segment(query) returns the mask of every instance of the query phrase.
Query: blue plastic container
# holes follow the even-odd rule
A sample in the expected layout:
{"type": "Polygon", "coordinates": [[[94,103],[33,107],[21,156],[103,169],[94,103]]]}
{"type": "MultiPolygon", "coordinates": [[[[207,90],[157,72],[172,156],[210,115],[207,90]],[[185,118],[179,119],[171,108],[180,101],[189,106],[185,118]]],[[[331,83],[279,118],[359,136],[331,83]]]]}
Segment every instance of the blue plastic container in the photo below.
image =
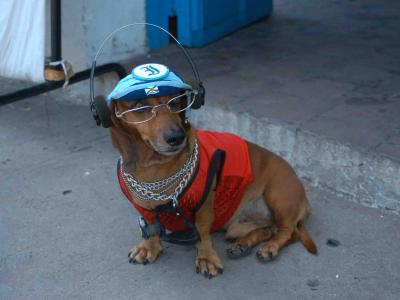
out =
{"type": "MultiPolygon", "coordinates": [[[[191,47],[199,47],[216,40],[223,36],[272,13],[273,5],[272,0],[146,0],[146,7],[147,21],[161,26],[168,30],[169,21],[170,17],[176,17],[177,25],[177,35],[180,42],[186,46],[191,47]]],[[[169,40],[167,36],[161,32],[154,30],[148,30],[147,34],[148,40],[148,46],[151,48],[159,48],[168,44],[169,40]]]]}

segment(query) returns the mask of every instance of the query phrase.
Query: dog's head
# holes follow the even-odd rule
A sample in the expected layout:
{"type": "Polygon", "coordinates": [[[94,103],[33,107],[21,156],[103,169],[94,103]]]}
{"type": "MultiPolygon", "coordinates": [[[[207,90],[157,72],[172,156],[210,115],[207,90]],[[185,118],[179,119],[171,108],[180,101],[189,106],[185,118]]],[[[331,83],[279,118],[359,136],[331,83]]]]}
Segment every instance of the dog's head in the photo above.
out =
{"type": "Polygon", "coordinates": [[[177,113],[171,113],[165,105],[173,96],[150,97],[139,101],[113,101],[111,105],[112,121],[114,125],[132,136],[140,137],[141,140],[153,150],[161,155],[170,156],[177,154],[183,150],[187,143],[187,133],[188,125],[185,121],[185,112],[177,113]],[[152,112],[150,108],[144,112],[128,112],[120,118],[116,117],[118,113],[127,111],[145,106],[155,107],[152,112]],[[141,123],[130,123],[137,121],[146,121],[141,123]],[[151,116],[151,120],[145,120],[151,116]],[[147,116],[142,115],[147,114],[147,116]]]}
{"type": "Polygon", "coordinates": [[[110,109],[112,125],[110,129],[111,139],[115,147],[119,149],[126,165],[127,158],[134,160],[139,163],[145,161],[146,166],[155,161],[166,161],[181,153],[188,144],[189,124],[185,122],[185,112],[193,103],[196,96],[191,85],[187,84],[175,73],[165,66],[157,63],[149,63],[135,67],[129,75],[119,81],[112,91],[107,97],[106,101],[110,109]],[[134,149],[129,153],[124,153],[128,149],[134,149]]]}
{"type": "Polygon", "coordinates": [[[135,147],[137,151],[142,151],[143,147],[139,150],[137,149],[144,145],[148,148],[146,150],[153,151],[162,156],[170,156],[178,155],[188,145],[190,124],[185,120],[185,111],[178,113],[173,113],[167,108],[166,103],[178,95],[169,96],[151,97],[138,101],[132,100],[120,101],[110,101],[110,107],[112,126],[110,130],[113,143],[120,151],[125,159],[123,151],[128,151],[127,147],[135,147]],[[149,108],[141,112],[131,111],[132,109],[149,106],[149,108]]]}

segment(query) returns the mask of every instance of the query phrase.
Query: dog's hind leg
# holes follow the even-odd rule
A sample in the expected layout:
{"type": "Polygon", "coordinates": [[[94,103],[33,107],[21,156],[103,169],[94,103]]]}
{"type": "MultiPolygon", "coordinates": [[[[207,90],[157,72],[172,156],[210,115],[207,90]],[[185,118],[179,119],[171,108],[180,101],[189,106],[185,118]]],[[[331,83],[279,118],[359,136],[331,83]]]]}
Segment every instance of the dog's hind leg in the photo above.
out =
{"type": "Polygon", "coordinates": [[[268,242],[260,247],[256,254],[257,258],[261,261],[266,262],[272,260],[278,253],[281,248],[289,244],[292,240],[292,236],[294,232],[294,227],[287,225],[283,225],[277,226],[277,234],[272,237],[268,242]]]}
{"type": "Polygon", "coordinates": [[[271,227],[263,227],[252,230],[243,237],[234,242],[231,247],[227,249],[227,254],[229,258],[234,259],[244,257],[250,254],[253,247],[262,242],[269,240],[273,235],[271,227]]]}
{"type": "Polygon", "coordinates": [[[229,241],[234,241],[242,238],[254,230],[261,228],[268,227],[272,227],[272,222],[270,213],[264,201],[261,197],[257,197],[256,200],[250,202],[243,206],[241,210],[239,209],[238,215],[233,217],[232,219],[226,227],[225,239],[229,241]]]}
{"type": "Polygon", "coordinates": [[[307,209],[307,205],[303,187],[297,182],[293,183],[290,189],[279,186],[273,190],[266,190],[263,194],[264,199],[271,212],[276,230],[276,234],[266,243],[260,247],[256,254],[257,257],[260,261],[265,262],[272,260],[278,253],[280,249],[297,239],[297,226],[301,220],[303,220],[306,214],[307,209]]]}
{"type": "Polygon", "coordinates": [[[225,238],[230,241],[234,241],[232,245],[227,250],[227,254],[229,258],[234,259],[240,258],[248,255],[253,247],[262,242],[269,240],[272,236],[272,222],[269,210],[266,206],[264,201],[260,196],[256,200],[247,204],[240,213],[231,223],[228,227],[225,238]]]}

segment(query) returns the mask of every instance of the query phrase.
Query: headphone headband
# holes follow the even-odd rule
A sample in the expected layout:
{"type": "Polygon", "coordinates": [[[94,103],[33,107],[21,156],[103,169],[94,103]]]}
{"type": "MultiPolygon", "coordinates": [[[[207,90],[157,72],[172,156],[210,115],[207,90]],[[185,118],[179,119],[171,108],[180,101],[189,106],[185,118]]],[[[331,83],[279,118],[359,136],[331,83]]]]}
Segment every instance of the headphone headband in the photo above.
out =
{"type": "Polygon", "coordinates": [[[171,37],[182,51],[190,65],[196,79],[198,86],[204,89],[201,80],[199,73],[189,53],[177,39],[169,32],[163,28],[157,25],[151,23],[143,22],[136,22],[134,23],[130,23],[116,29],[109,34],[102,42],[92,62],[90,77],[90,101],[91,111],[95,110],[94,83],[94,74],[96,66],[96,62],[98,57],[101,53],[107,41],[117,33],[127,28],[139,25],[144,25],[151,26],[158,29],[162,31],[171,37]]]}

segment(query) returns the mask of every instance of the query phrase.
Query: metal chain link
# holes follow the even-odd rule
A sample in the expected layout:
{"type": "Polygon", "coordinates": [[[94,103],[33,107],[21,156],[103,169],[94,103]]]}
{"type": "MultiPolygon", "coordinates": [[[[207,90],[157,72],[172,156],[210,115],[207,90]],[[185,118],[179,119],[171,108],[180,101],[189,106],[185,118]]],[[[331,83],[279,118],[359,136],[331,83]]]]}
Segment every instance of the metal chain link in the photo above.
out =
{"type": "Polygon", "coordinates": [[[133,178],[130,180],[135,181],[143,187],[149,190],[159,190],[170,185],[175,182],[190,170],[192,164],[195,157],[192,152],[192,154],[189,158],[184,164],[178,172],[166,178],[159,181],[151,182],[140,182],[131,175],[126,173],[124,174],[129,178],[133,178]]]}
{"type": "Polygon", "coordinates": [[[198,159],[198,143],[196,139],[195,142],[194,149],[191,155],[178,172],[162,180],[154,182],[141,182],[133,177],[132,175],[122,171],[123,178],[130,191],[137,195],[140,200],[149,201],[149,200],[156,201],[165,201],[172,200],[176,206],[178,197],[187,185],[194,172],[198,159]],[[181,179],[171,194],[164,193],[171,189],[178,179],[181,179]]]}

